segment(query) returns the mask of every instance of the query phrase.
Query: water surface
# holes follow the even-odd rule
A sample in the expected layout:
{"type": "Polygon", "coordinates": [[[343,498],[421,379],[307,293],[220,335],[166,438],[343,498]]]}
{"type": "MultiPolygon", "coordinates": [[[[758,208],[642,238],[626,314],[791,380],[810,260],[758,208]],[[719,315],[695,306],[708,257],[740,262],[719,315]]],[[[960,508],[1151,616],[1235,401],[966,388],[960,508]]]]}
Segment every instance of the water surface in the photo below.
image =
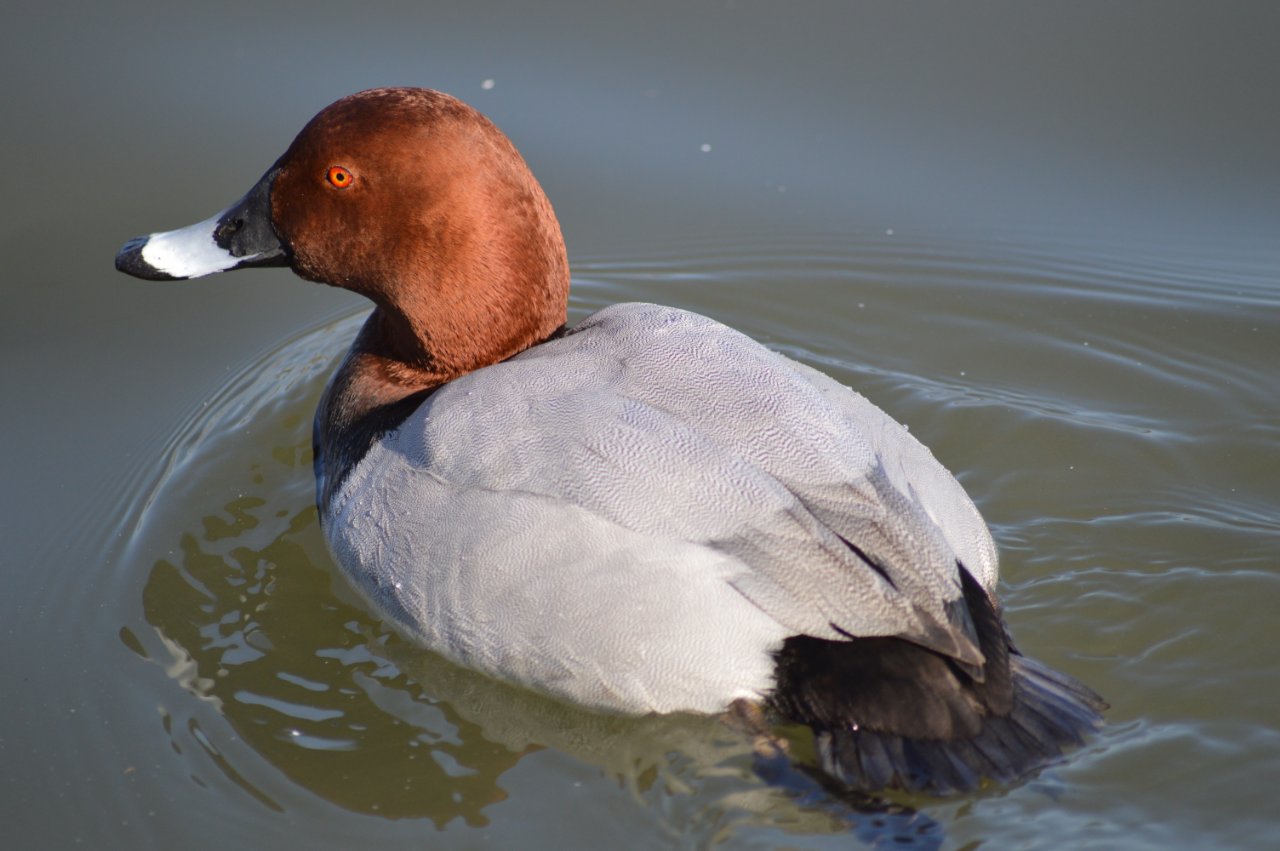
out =
{"type": "Polygon", "coordinates": [[[28,16],[4,32],[7,204],[0,371],[7,480],[3,668],[12,687],[0,705],[0,811],[13,847],[848,847],[907,836],[919,847],[1271,847],[1278,824],[1269,797],[1280,777],[1275,604],[1280,597],[1280,408],[1275,392],[1280,351],[1276,74],[1276,13],[1269,4],[974,4],[838,4],[794,12],[748,3],[604,10],[567,3],[535,14],[518,6],[367,7],[334,3],[119,14],[98,4],[68,15],[28,16]],[[573,320],[614,301],[651,300],[707,313],[856,388],[910,427],[966,485],[1002,547],[1002,597],[1024,651],[1087,681],[1112,703],[1106,731],[1069,761],[1021,785],[945,801],[907,800],[919,813],[863,816],[764,784],[745,743],[706,718],[606,719],[494,683],[415,650],[383,626],[344,585],[323,548],[311,503],[310,418],[324,382],[364,314],[358,299],[268,269],[167,286],[118,277],[109,261],[125,237],[200,220],[246,190],[314,110],[347,91],[382,83],[433,85],[472,101],[514,136],[558,207],[574,264],[573,320]]]}

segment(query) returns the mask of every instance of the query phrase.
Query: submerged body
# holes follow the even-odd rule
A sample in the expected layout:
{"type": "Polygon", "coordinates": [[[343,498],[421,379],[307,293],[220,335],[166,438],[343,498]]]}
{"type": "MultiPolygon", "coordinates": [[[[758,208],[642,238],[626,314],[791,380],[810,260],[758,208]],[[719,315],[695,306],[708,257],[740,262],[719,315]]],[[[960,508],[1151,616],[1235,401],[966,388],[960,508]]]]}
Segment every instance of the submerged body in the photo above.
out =
{"type": "Polygon", "coordinates": [[[351,95],[320,113],[241,203],[199,226],[129,242],[116,261],[120,269],[144,277],[189,277],[246,265],[290,265],[299,275],[361,292],[377,305],[322,399],[315,427],[318,504],[327,541],[341,569],[381,613],[421,644],[466,666],[591,707],[621,712],[723,711],[736,701],[752,701],[815,729],[824,768],[855,788],[969,789],[985,777],[1010,780],[1052,759],[1097,724],[1101,701],[1080,685],[1016,654],[994,599],[998,557],[987,527],[960,485],[907,430],[853,391],[703,316],[655,305],[614,305],[566,331],[567,265],[555,215],[514,148],[487,120],[453,98],[424,90],[388,89],[351,95]]]}

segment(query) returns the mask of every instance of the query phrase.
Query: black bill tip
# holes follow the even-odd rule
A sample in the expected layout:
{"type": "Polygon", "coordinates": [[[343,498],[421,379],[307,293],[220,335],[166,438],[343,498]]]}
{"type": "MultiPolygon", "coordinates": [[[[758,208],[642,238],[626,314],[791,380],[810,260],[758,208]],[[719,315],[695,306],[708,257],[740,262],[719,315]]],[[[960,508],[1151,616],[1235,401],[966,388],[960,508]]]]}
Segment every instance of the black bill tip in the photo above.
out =
{"type": "Polygon", "coordinates": [[[119,271],[140,278],[150,280],[178,280],[176,276],[154,267],[142,255],[151,237],[144,236],[131,239],[127,241],[117,254],[115,260],[115,268],[119,271]]]}

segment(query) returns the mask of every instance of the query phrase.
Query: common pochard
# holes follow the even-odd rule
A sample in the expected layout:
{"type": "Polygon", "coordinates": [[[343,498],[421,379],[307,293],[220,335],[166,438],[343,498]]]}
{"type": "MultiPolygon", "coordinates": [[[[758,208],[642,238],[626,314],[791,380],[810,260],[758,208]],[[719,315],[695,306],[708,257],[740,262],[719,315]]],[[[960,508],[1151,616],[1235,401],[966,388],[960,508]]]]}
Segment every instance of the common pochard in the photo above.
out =
{"type": "Polygon", "coordinates": [[[301,277],[359,292],[375,306],[321,399],[314,425],[318,507],[328,545],[342,572],[380,614],[421,645],[467,667],[583,705],[619,713],[733,712],[812,727],[822,768],[855,789],[903,788],[942,792],[1013,779],[1053,760],[1100,724],[1101,700],[1084,686],[1019,654],[1008,635],[996,597],[997,551],[986,525],[962,487],[907,430],[851,389],[711,319],[672,307],[618,303],[567,329],[568,263],[558,222],[539,184],[507,137],[477,111],[450,96],[425,89],[386,88],[346,96],[316,115],[242,200],[202,224],[128,241],[116,258],[117,269],[147,279],[181,279],[250,266],[288,266],[301,277]]]}

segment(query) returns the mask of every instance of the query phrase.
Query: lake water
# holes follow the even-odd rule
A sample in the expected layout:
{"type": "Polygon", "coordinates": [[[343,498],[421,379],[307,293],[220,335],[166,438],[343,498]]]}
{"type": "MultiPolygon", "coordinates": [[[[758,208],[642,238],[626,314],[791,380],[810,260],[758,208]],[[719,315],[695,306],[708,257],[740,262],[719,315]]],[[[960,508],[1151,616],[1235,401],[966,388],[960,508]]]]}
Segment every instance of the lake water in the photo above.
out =
{"type": "Polygon", "coordinates": [[[51,7],[13,19],[0,36],[5,188],[0,353],[5,470],[0,727],[0,823],[12,848],[840,848],[894,844],[952,848],[1273,848],[1280,840],[1273,795],[1280,780],[1280,242],[1280,7],[1265,3],[866,3],[794,5],[740,2],[609,7],[599,4],[254,4],[51,7]],[[342,94],[384,83],[435,86],[472,102],[509,133],[544,184],[561,217],[574,267],[573,320],[614,301],[656,301],[707,313],[851,385],[907,424],[966,485],[1001,544],[1003,597],[1014,635],[1025,652],[1084,680],[1111,701],[1106,730],[1068,761],[1022,784],[871,816],[767,786],[754,772],[749,746],[707,718],[604,718],[506,687],[417,651],[378,623],[338,577],[316,528],[309,426],[316,399],[366,309],[352,296],[266,269],[183,283],[147,284],[114,273],[111,258],[126,237],[202,220],[245,191],[315,111],[342,94]]]}

